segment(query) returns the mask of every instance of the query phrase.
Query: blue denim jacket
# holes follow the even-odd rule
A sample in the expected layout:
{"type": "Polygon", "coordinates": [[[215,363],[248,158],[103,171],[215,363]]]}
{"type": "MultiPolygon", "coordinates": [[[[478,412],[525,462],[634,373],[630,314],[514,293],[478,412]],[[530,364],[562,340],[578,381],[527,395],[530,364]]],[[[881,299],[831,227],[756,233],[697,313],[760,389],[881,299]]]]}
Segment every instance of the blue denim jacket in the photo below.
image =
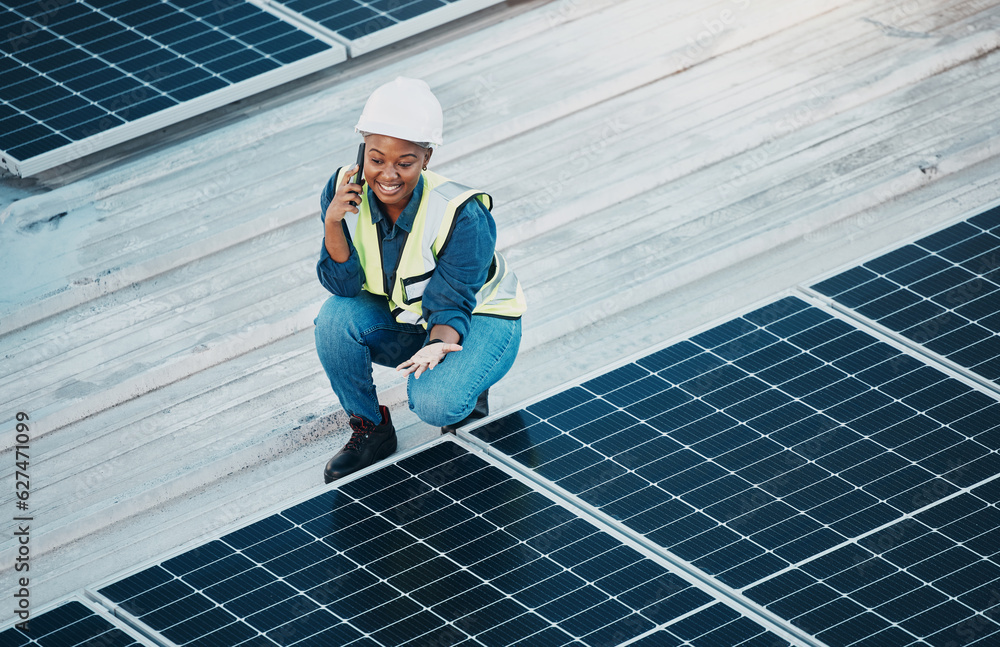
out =
{"type": "MultiPolygon", "coordinates": [[[[456,217],[456,224],[448,246],[440,258],[422,297],[424,316],[429,329],[437,324],[450,325],[464,339],[470,327],[471,313],[475,306],[475,294],[486,281],[495,250],[496,228],[492,215],[476,200],[471,200],[456,217]]],[[[377,224],[382,241],[383,271],[387,277],[393,274],[420,203],[424,182],[421,176],[405,209],[394,224],[385,216],[381,205],[370,188],[365,189],[373,223],[377,224]]],[[[337,263],[328,255],[324,238],[317,267],[318,279],[326,289],[337,296],[354,297],[360,293],[365,278],[353,242],[344,224],[344,231],[352,254],[344,263],[337,263]]],[[[328,181],[320,196],[321,219],[325,221],[325,213],[336,192],[336,172],[328,181]]]]}

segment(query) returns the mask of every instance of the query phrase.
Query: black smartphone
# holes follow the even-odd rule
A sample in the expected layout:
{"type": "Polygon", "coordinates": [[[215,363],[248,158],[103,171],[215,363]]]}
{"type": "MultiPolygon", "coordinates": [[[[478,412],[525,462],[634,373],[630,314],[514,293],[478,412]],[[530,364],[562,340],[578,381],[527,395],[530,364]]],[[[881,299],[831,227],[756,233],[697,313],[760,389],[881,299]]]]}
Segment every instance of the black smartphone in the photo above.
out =
{"type": "MultiPolygon", "coordinates": [[[[365,154],[365,144],[363,141],[359,146],[356,164],[358,168],[357,172],[351,181],[351,183],[361,185],[363,188],[363,170],[365,154]]],[[[355,207],[358,206],[356,202],[350,200],[350,204],[355,207]]]]}

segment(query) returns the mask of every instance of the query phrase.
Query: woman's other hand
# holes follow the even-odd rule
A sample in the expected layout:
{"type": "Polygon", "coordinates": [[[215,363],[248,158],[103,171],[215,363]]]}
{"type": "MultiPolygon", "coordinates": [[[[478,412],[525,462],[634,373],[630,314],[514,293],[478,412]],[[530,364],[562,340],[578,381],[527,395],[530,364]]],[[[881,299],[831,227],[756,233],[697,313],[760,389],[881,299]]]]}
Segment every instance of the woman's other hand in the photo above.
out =
{"type": "Polygon", "coordinates": [[[454,343],[436,342],[425,346],[418,351],[408,360],[396,367],[397,371],[402,370],[408,375],[414,372],[414,378],[419,379],[420,375],[426,370],[431,370],[441,362],[448,353],[462,351],[462,346],[454,343]]]}

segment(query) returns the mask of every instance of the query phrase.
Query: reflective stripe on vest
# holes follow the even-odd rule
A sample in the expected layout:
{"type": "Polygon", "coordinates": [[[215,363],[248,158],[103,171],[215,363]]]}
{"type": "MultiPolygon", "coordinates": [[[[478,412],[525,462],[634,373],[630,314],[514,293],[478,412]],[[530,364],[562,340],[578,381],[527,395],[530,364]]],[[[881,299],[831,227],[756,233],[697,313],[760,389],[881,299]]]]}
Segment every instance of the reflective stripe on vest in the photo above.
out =
{"type": "MultiPolygon", "coordinates": [[[[457,215],[469,200],[477,199],[489,210],[493,205],[489,195],[451,181],[437,174],[425,171],[422,198],[410,232],[406,239],[394,277],[390,280],[384,276],[378,228],[372,221],[366,190],[360,203],[358,217],[348,214],[345,220],[365,275],[364,289],[374,294],[388,296],[390,308],[395,319],[402,323],[428,325],[423,317],[422,296],[431,279],[439,256],[448,244],[457,215]]],[[[519,282],[500,253],[495,251],[486,283],[477,293],[473,313],[512,318],[518,318],[527,307],[519,282]]],[[[347,169],[340,169],[337,179],[339,185],[347,169]]]]}

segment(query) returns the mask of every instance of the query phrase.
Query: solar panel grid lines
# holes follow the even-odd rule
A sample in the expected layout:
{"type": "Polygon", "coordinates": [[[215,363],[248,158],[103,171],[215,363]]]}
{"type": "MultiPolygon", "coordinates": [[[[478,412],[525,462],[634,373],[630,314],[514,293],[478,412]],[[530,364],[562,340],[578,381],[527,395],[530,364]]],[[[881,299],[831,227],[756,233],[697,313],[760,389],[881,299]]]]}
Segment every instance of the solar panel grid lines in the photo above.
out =
{"type": "Polygon", "coordinates": [[[320,2],[301,0],[285,0],[269,4],[299,23],[332,36],[347,46],[352,58],[445,23],[500,3],[503,0],[327,0],[320,2]]]}
{"type": "Polygon", "coordinates": [[[783,573],[748,590],[745,595],[790,618],[796,624],[835,644],[852,644],[851,637],[858,637],[858,645],[959,644],[994,644],[1000,613],[1000,571],[995,555],[1000,549],[996,537],[1000,513],[995,506],[1000,497],[1000,480],[992,480],[815,559],[798,570],[783,573]],[[862,624],[869,629],[870,637],[858,636],[862,624]],[[853,609],[854,613],[844,614],[842,609],[853,609]]]}
{"type": "Polygon", "coordinates": [[[811,292],[878,329],[888,331],[914,348],[970,375],[990,388],[997,390],[1000,376],[1000,264],[1000,205],[968,217],[888,251],[882,252],[848,269],[840,269],[809,287],[811,292]]]}
{"type": "Polygon", "coordinates": [[[154,647],[154,644],[92,602],[75,595],[32,611],[27,623],[27,631],[22,631],[13,625],[0,630],[0,645],[7,647],[154,647]]]}
{"type": "Polygon", "coordinates": [[[793,572],[819,555],[834,552],[853,541],[993,477],[1000,469],[996,454],[997,401],[966,376],[943,370],[907,354],[903,344],[865,331],[830,311],[791,296],[638,357],[505,416],[467,431],[481,443],[564,488],[567,496],[609,523],[623,526],[667,554],[740,592],[780,573],[793,572]]]}
{"type": "Polygon", "coordinates": [[[446,439],[426,449],[414,450],[372,470],[347,480],[214,539],[91,588],[93,596],[173,644],[196,645],[340,644],[363,645],[466,645],[551,644],[617,645],[651,632],[665,631],[681,644],[680,636],[668,632],[676,619],[684,619],[679,633],[694,631],[687,616],[698,616],[699,635],[740,630],[750,639],[770,636],[775,646],[789,643],[738,611],[720,615],[711,610],[725,604],[645,548],[583,516],[510,469],[462,446],[458,441],[446,439]]]}
{"type": "Polygon", "coordinates": [[[0,42],[4,55],[0,70],[0,127],[0,164],[22,175],[29,175],[271,86],[346,59],[346,49],[324,35],[311,35],[248,3],[188,0],[150,5],[122,2],[53,2],[7,5],[0,13],[2,22],[20,26],[0,42]]]}
{"type": "MultiPolygon", "coordinates": [[[[927,505],[892,521],[851,538],[850,542],[855,543],[882,532],[898,524],[903,520],[911,519],[924,514],[931,515],[936,514],[954,499],[963,499],[974,490],[983,490],[1000,486],[1000,474],[970,486],[953,491],[936,500],[927,503],[927,505]]],[[[811,560],[819,559],[842,548],[838,546],[820,552],[799,563],[791,564],[786,568],[752,584],[747,588],[756,587],[774,578],[780,577],[802,566],[811,560]]],[[[996,534],[1000,539],[1000,530],[996,534]]]]}

